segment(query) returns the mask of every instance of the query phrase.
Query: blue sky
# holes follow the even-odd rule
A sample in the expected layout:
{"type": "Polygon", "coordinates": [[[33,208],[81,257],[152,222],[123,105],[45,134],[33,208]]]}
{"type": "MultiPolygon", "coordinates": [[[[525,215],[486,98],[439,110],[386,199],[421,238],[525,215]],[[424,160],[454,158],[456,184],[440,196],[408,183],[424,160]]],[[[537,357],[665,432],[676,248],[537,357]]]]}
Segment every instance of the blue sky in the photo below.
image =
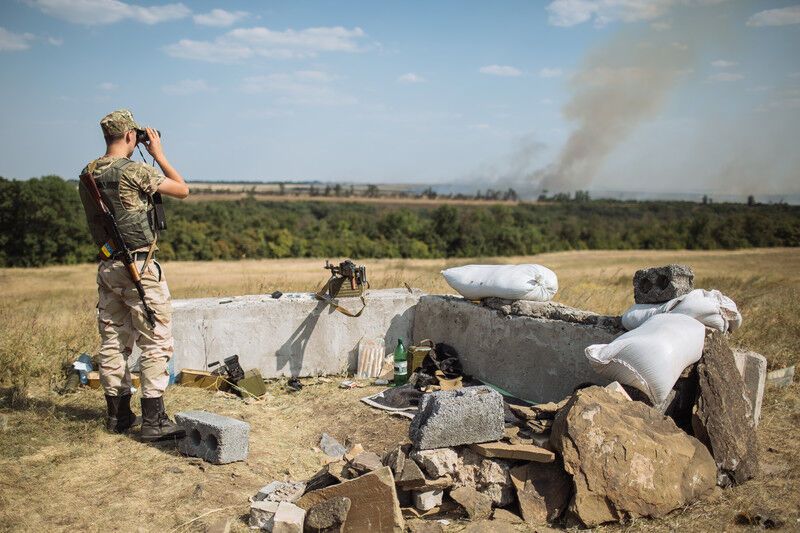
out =
{"type": "Polygon", "coordinates": [[[800,5],[791,2],[703,0],[559,0],[547,2],[410,1],[406,2],[236,1],[8,0],[0,5],[0,110],[0,176],[22,178],[52,173],[71,178],[103,149],[98,120],[112,110],[127,106],[141,123],[162,129],[166,154],[188,179],[308,179],[374,182],[462,183],[480,186],[538,184],[544,175],[551,188],[659,191],[724,191],[742,193],[800,193],[800,5]]]}

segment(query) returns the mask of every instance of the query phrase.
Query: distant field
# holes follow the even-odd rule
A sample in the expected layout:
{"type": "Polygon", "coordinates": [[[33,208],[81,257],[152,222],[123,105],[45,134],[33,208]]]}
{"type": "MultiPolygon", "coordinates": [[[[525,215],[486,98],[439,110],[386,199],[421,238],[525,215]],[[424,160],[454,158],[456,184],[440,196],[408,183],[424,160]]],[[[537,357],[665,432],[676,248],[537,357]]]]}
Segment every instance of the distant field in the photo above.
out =
{"type": "MultiPolygon", "coordinates": [[[[53,391],[61,382],[61,363],[97,348],[95,268],[94,264],[23,269],[0,269],[0,389],[0,413],[8,427],[0,432],[0,531],[169,531],[204,513],[212,512],[179,531],[201,531],[218,517],[236,517],[233,532],[247,532],[246,524],[238,519],[248,512],[247,498],[272,479],[305,479],[319,469],[322,457],[314,448],[322,431],[363,444],[366,449],[381,453],[407,436],[407,422],[367,408],[357,398],[380,389],[373,387],[345,391],[337,388],[338,380],[307,379],[303,391],[289,395],[277,381],[270,385],[267,399],[248,406],[239,399],[195,389],[172,387],[166,396],[167,410],[204,409],[247,420],[252,427],[248,462],[213,467],[181,456],[170,445],[148,446],[127,437],[105,434],[101,426],[105,405],[101,391],[85,390],[70,396],[59,396],[53,391]],[[16,409],[10,407],[10,385],[26,390],[16,409]]],[[[438,273],[442,268],[473,262],[513,263],[530,261],[545,264],[558,274],[560,286],[556,301],[605,313],[619,313],[632,303],[632,275],[637,268],[674,262],[690,264],[696,272],[696,287],[719,289],[736,301],[745,319],[742,327],[732,335],[732,343],[763,353],[774,369],[800,361],[800,249],[758,249],[741,251],[589,251],[554,253],[525,257],[443,260],[365,260],[374,289],[408,285],[430,292],[452,292],[438,273]]],[[[785,521],[789,530],[797,527],[800,511],[800,385],[796,383],[787,389],[767,391],[758,434],[762,472],[756,480],[675,512],[662,520],[638,520],[625,526],[605,527],[600,531],[731,531],[736,512],[764,509],[785,521]]],[[[175,298],[312,290],[326,279],[322,258],[201,262],[166,262],[165,271],[175,298]]],[[[465,524],[455,523],[447,531],[458,531],[465,524]]]]}

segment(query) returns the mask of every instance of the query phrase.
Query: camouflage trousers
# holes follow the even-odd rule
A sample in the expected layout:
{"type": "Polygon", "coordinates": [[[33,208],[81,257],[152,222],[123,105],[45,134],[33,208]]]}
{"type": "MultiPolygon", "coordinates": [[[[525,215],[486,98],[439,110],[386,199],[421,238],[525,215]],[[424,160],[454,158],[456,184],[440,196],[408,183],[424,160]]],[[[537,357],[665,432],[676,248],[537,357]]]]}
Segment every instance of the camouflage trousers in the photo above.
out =
{"type": "MultiPolygon", "coordinates": [[[[155,328],[151,328],[146,319],[138,293],[122,261],[101,261],[98,268],[97,280],[98,286],[98,325],[101,341],[98,357],[100,380],[106,395],[115,396],[130,394],[131,378],[127,361],[135,344],[142,350],[139,362],[142,397],[152,398],[161,396],[169,382],[168,362],[173,353],[173,341],[171,325],[172,314],[170,293],[161,266],[152,259],[141,277],[147,301],[155,314],[155,328]]],[[[137,268],[141,271],[144,261],[137,261],[137,268]]]]}

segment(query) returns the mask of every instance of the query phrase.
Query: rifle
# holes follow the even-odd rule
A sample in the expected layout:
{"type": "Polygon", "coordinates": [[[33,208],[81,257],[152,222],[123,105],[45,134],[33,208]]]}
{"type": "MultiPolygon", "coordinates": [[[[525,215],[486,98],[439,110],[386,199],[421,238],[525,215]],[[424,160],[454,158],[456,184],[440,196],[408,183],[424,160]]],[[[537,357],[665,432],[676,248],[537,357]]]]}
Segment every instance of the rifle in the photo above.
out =
{"type": "Polygon", "coordinates": [[[141,282],[141,277],[134,261],[133,255],[123,239],[113,214],[108,208],[102,198],[96,183],[90,172],[80,176],[80,180],[88,190],[98,208],[106,218],[106,223],[112,234],[111,240],[102,246],[101,252],[109,257],[116,251],[121,255],[121,259],[125,265],[131,279],[135,286],[144,309],[147,320],[151,327],[155,329],[155,314],[146,301],[144,289],[141,282]]]}

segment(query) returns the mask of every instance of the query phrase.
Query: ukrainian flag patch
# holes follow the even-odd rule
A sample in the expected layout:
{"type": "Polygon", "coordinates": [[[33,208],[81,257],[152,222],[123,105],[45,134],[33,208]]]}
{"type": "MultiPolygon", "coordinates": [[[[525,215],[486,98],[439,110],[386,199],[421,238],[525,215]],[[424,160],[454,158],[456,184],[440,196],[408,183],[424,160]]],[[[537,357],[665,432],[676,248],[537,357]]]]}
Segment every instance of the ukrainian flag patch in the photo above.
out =
{"type": "Polygon", "coordinates": [[[105,256],[110,258],[114,251],[113,247],[111,245],[109,241],[102,246],[101,251],[105,256]]]}

